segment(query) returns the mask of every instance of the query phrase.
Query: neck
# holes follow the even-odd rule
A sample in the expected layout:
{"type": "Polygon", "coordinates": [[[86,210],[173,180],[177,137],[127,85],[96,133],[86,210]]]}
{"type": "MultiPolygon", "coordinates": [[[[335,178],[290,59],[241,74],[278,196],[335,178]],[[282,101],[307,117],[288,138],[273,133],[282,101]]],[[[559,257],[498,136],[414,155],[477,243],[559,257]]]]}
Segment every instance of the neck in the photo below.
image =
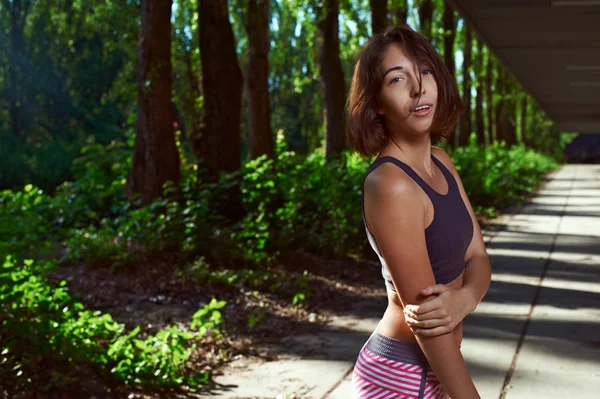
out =
{"type": "Polygon", "coordinates": [[[431,155],[431,146],[430,135],[427,134],[416,140],[409,140],[405,137],[393,136],[389,137],[388,143],[384,149],[387,155],[395,156],[412,167],[416,167],[431,173],[433,169],[431,155]]]}

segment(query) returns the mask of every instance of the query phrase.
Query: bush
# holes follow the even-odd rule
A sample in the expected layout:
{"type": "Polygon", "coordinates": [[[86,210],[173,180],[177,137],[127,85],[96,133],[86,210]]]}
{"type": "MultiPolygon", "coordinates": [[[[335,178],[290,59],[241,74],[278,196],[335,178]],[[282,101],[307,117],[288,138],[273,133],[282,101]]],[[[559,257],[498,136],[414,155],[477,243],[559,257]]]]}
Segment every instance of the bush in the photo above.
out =
{"type": "MultiPolygon", "coordinates": [[[[184,365],[197,346],[195,342],[211,331],[221,337],[218,327],[223,321],[220,310],[227,303],[214,299],[196,312],[191,320],[189,332],[175,326],[170,326],[144,339],[136,338],[140,331],[139,327],[125,333],[125,326],[114,321],[109,314],[103,314],[99,311],[86,310],[82,304],[73,300],[65,289],[66,281],[61,281],[58,288],[51,286],[45,281],[44,274],[54,266],[50,263],[38,264],[29,259],[19,263],[7,256],[0,270],[0,321],[2,328],[0,338],[0,374],[7,380],[2,382],[3,387],[19,390],[30,388],[38,383],[33,374],[40,356],[58,360],[89,363],[101,373],[109,369],[111,377],[128,384],[161,385],[197,384],[206,381],[209,375],[202,373],[197,375],[184,365]]],[[[48,387],[59,385],[62,374],[54,373],[48,387]]]]}
{"type": "Polygon", "coordinates": [[[497,208],[511,201],[521,201],[527,193],[532,191],[538,186],[541,176],[557,168],[558,164],[554,159],[540,154],[521,145],[517,145],[507,148],[504,142],[496,142],[491,146],[487,147],[479,146],[472,140],[469,146],[457,148],[451,155],[469,198],[477,213],[494,217],[497,208]]]}

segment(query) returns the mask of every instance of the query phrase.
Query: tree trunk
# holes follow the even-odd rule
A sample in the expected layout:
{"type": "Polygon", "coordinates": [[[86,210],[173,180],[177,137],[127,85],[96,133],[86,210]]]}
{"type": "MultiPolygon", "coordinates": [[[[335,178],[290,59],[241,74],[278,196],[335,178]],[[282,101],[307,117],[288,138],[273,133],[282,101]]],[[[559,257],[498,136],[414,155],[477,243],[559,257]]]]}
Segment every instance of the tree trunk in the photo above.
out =
{"type": "Polygon", "coordinates": [[[137,129],[131,171],[126,186],[126,192],[129,197],[138,192],[144,205],[163,194],[163,184],[169,180],[178,185],[180,177],[180,161],[175,142],[173,122],[173,109],[171,101],[172,85],[171,46],[171,12],[172,0],[144,0],[141,4],[141,24],[138,47],[136,71],[138,102],[137,129]]]}
{"type": "Polygon", "coordinates": [[[498,124],[501,130],[501,137],[509,148],[516,143],[516,122],[515,117],[516,105],[512,98],[513,98],[512,93],[514,89],[515,82],[506,69],[502,68],[502,72],[501,77],[502,77],[501,86],[499,92],[501,96],[501,102],[499,108],[499,114],[498,124]]]}
{"type": "Polygon", "coordinates": [[[19,85],[19,83],[23,84],[22,71],[19,61],[25,58],[23,51],[23,33],[26,19],[32,4],[31,0],[27,0],[24,4],[19,0],[14,0],[11,2],[5,1],[1,4],[6,8],[6,12],[10,15],[10,41],[8,45],[8,95],[10,103],[9,108],[10,127],[13,134],[18,137],[24,136],[23,115],[21,111],[24,101],[19,85]]]}
{"type": "Polygon", "coordinates": [[[433,7],[433,0],[422,0],[419,9],[419,15],[420,33],[430,41],[432,41],[432,29],[433,7]]]}
{"type": "MultiPolygon", "coordinates": [[[[193,138],[197,137],[201,129],[202,119],[202,115],[199,108],[196,103],[199,98],[203,97],[202,86],[199,77],[193,67],[191,54],[193,50],[187,50],[184,55],[184,59],[186,67],[186,72],[187,82],[191,95],[189,98],[185,98],[184,109],[184,115],[188,117],[190,121],[186,120],[186,124],[185,129],[187,138],[193,143],[198,142],[193,138]]],[[[192,152],[197,153],[196,149],[192,147],[192,152]]]]}
{"type": "Polygon", "coordinates": [[[10,124],[12,133],[17,137],[21,137],[20,114],[20,109],[19,105],[20,101],[20,96],[18,84],[21,80],[19,76],[17,65],[17,60],[19,56],[19,51],[20,47],[18,43],[21,36],[22,32],[17,31],[18,26],[15,22],[14,13],[11,20],[10,51],[10,55],[8,60],[9,64],[9,82],[8,80],[9,88],[8,88],[10,103],[9,111],[10,117],[10,124]]]}
{"type": "Polygon", "coordinates": [[[506,134],[505,138],[508,146],[514,146],[517,142],[517,128],[516,111],[517,105],[514,99],[514,87],[516,86],[516,82],[512,76],[507,80],[506,87],[506,95],[505,102],[507,123],[506,134]]]}
{"type": "Polygon", "coordinates": [[[521,102],[521,119],[520,123],[521,137],[521,141],[525,146],[529,146],[529,142],[527,138],[527,116],[528,118],[527,111],[527,96],[523,95],[521,102]]]}
{"type": "Polygon", "coordinates": [[[319,31],[322,42],[320,58],[321,82],[325,99],[325,135],[326,147],[325,151],[327,161],[331,161],[347,148],[345,129],[345,115],[344,111],[346,94],[344,76],[339,54],[338,18],[339,12],[339,0],[326,0],[325,16],[319,23],[319,31]]]}
{"type": "Polygon", "coordinates": [[[444,60],[447,67],[452,77],[455,79],[455,69],[454,47],[456,27],[456,22],[455,18],[454,11],[451,6],[444,2],[443,27],[444,25],[444,60]]]}
{"type": "Polygon", "coordinates": [[[250,160],[266,154],[269,159],[274,158],[274,142],[271,130],[271,120],[269,98],[268,75],[269,31],[269,0],[249,0],[248,5],[247,21],[248,41],[248,83],[249,105],[249,131],[248,144],[250,160]]]}
{"type": "Polygon", "coordinates": [[[486,79],[486,108],[487,118],[488,134],[489,144],[493,143],[497,139],[495,133],[494,135],[495,126],[493,118],[494,112],[493,93],[494,75],[494,62],[493,57],[490,50],[488,48],[487,52],[486,79]]]}
{"type": "Polygon", "coordinates": [[[198,155],[202,158],[202,166],[208,170],[207,181],[216,181],[221,171],[232,172],[238,170],[241,166],[241,135],[240,131],[243,78],[238,63],[233,32],[229,20],[227,0],[199,0],[198,4],[199,26],[199,35],[204,97],[204,128],[199,134],[197,147],[200,151],[198,155]]]}
{"type": "Polygon", "coordinates": [[[463,66],[462,70],[463,78],[463,100],[465,108],[465,112],[462,118],[462,122],[460,125],[459,146],[464,146],[468,144],[469,136],[471,132],[471,92],[470,71],[472,51],[472,35],[471,28],[467,25],[465,25],[465,36],[463,52],[463,66]]]}
{"type": "MultiPolygon", "coordinates": [[[[444,2],[443,24],[444,28],[444,61],[446,66],[450,73],[450,74],[456,85],[456,72],[454,52],[454,45],[456,33],[456,24],[455,13],[451,6],[446,2],[444,2]]],[[[451,148],[455,148],[455,143],[456,135],[454,134],[447,139],[447,145],[451,148]]]]}
{"type": "Polygon", "coordinates": [[[483,105],[483,84],[482,80],[483,76],[483,47],[481,41],[477,40],[477,54],[475,60],[476,95],[476,106],[475,113],[477,142],[481,145],[486,145],[484,120],[483,105]]]}
{"type": "MultiPolygon", "coordinates": [[[[496,141],[504,141],[504,132],[502,124],[503,118],[503,100],[501,97],[497,102],[494,110],[495,115],[496,129],[496,141]]],[[[499,68],[495,86],[495,93],[500,96],[502,96],[503,82],[503,72],[502,68],[499,68]]]]}
{"type": "Polygon", "coordinates": [[[405,24],[407,21],[407,5],[406,0],[391,0],[390,8],[390,12],[395,18],[395,24],[405,24]]]}
{"type": "Polygon", "coordinates": [[[496,137],[498,141],[502,141],[506,142],[508,134],[508,122],[507,107],[505,98],[506,88],[506,82],[507,78],[505,68],[500,67],[498,71],[498,80],[497,78],[495,93],[499,95],[500,98],[496,106],[496,137]]]}
{"type": "MultiPolygon", "coordinates": [[[[196,146],[199,150],[199,155],[202,160],[201,167],[207,169],[207,174],[201,181],[216,182],[221,172],[237,172],[241,166],[241,133],[240,129],[243,86],[243,78],[237,59],[236,44],[229,17],[227,0],[199,0],[198,4],[200,49],[204,98],[204,125],[197,138],[198,142],[196,146]]],[[[245,215],[240,186],[236,183],[231,186],[224,195],[215,212],[225,216],[229,221],[237,221],[245,215]]]]}
{"type": "Polygon", "coordinates": [[[388,23],[387,16],[387,0],[370,0],[370,8],[372,16],[371,23],[372,21],[372,35],[382,32],[386,27],[388,23]]]}

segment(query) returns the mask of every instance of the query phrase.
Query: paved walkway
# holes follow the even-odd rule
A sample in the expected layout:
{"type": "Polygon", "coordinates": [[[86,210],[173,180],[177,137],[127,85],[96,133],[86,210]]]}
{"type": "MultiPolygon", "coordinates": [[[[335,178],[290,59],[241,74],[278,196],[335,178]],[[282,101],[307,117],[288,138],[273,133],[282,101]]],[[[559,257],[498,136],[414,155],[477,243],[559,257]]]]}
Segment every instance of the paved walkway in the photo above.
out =
{"type": "MultiPolygon", "coordinates": [[[[489,292],[476,311],[465,319],[463,354],[482,398],[530,399],[535,398],[600,398],[600,165],[567,165],[552,174],[536,196],[520,208],[507,213],[495,221],[495,226],[484,231],[486,246],[492,263],[493,279],[489,292]]],[[[244,359],[232,364],[227,374],[216,378],[217,385],[208,398],[294,398],[349,399],[351,371],[358,352],[375,327],[385,308],[385,297],[380,301],[360,303],[351,315],[341,315],[319,333],[309,336],[296,336],[283,339],[280,347],[290,359],[259,364],[244,364],[244,359]]]]}

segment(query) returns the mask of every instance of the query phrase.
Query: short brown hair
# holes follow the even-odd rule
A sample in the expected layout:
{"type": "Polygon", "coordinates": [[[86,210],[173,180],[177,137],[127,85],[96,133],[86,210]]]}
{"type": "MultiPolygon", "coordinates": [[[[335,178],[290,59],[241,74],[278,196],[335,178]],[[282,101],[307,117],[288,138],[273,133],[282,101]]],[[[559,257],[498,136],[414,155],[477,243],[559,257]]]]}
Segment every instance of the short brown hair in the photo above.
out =
{"type": "Polygon", "coordinates": [[[433,70],[438,90],[438,100],[431,128],[431,138],[433,143],[443,137],[448,138],[464,108],[453,77],[437,52],[427,39],[407,25],[402,24],[395,26],[389,27],[384,31],[371,37],[364,47],[355,67],[348,99],[348,130],[350,146],[354,150],[367,157],[377,155],[386,145],[388,138],[383,117],[375,112],[378,106],[378,95],[383,79],[383,74],[380,69],[384,54],[389,45],[395,43],[399,44],[407,55],[411,59],[419,65],[426,64],[433,70]]]}

